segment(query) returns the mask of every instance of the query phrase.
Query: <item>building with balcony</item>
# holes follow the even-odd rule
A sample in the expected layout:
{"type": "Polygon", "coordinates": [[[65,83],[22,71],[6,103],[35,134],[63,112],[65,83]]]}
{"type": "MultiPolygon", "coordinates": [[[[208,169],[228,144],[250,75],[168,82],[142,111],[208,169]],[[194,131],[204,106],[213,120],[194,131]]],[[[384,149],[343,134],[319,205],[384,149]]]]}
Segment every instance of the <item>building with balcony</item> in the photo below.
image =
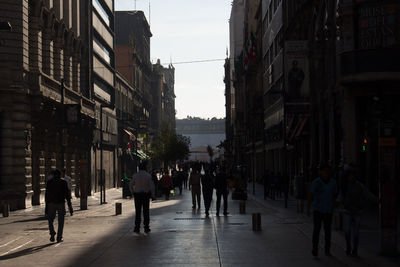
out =
{"type": "Polygon", "coordinates": [[[153,99],[151,112],[150,113],[150,121],[154,136],[158,136],[160,132],[162,127],[168,127],[174,131],[176,126],[175,119],[175,99],[174,88],[175,70],[171,63],[168,67],[162,67],[159,59],[156,64],[153,65],[151,94],[153,99]]]}
{"type": "Polygon", "coordinates": [[[141,107],[140,115],[136,119],[133,134],[139,137],[144,146],[140,149],[147,150],[151,141],[151,135],[152,131],[150,123],[150,113],[152,106],[151,84],[152,66],[150,59],[150,39],[152,35],[149,25],[143,11],[117,11],[115,19],[116,29],[116,67],[118,71],[126,80],[141,96],[141,101],[138,107],[141,107]]]}

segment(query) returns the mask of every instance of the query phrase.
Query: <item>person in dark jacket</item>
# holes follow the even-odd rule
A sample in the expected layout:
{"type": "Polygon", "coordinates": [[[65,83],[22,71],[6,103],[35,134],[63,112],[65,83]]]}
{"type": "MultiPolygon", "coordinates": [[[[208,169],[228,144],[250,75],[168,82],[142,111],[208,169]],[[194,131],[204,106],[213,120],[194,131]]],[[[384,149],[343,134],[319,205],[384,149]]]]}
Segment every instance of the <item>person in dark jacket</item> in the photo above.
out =
{"type": "Polygon", "coordinates": [[[220,207],[221,203],[221,197],[223,197],[224,203],[224,209],[223,214],[226,215],[229,213],[227,211],[228,207],[228,203],[227,199],[228,195],[228,185],[227,181],[228,177],[226,173],[225,172],[225,168],[222,166],[218,171],[218,172],[215,179],[215,185],[217,198],[216,205],[216,216],[219,216],[220,207]]]}
{"type": "Polygon", "coordinates": [[[47,216],[49,225],[50,239],[51,243],[55,241],[55,236],[57,233],[57,241],[58,243],[63,241],[63,234],[65,210],[65,200],[67,200],[69,210],[71,217],[73,214],[73,209],[71,203],[71,197],[69,193],[67,182],[61,178],[61,172],[58,170],[54,170],[53,178],[48,181],[46,187],[45,199],[46,205],[47,216]],[[56,234],[53,223],[57,212],[58,216],[58,230],[56,234]]]}
{"type": "Polygon", "coordinates": [[[203,174],[201,177],[201,182],[203,194],[204,203],[205,209],[205,213],[208,218],[209,215],[209,210],[211,205],[213,192],[214,184],[214,176],[211,170],[209,169],[207,169],[204,176],[203,174]]]}
{"type": "Polygon", "coordinates": [[[358,254],[359,232],[362,213],[367,201],[368,200],[374,203],[378,203],[378,199],[374,195],[370,193],[367,189],[361,182],[357,181],[356,173],[357,173],[355,165],[350,164],[350,165],[345,166],[345,171],[344,176],[346,180],[342,189],[339,199],[341,200],[341,204],[343,208],[343,226],[345,234],[346,244],[346,256],[353,256],[357,258],[358,254]]]}

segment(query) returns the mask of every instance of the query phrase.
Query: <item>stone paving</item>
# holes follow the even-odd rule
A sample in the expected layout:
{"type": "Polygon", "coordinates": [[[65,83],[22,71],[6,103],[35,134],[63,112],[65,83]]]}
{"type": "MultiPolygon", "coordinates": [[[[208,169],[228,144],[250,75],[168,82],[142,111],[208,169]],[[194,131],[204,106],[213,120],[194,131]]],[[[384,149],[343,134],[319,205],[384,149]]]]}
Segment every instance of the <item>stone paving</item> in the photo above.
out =
{"type": "Polygon", "coordinates": [[[47,228],[47,221],[43,218],[44,209],[43,205],[21,211],[11,212],[9,218],[0,218],[0,266],[312,266],[399,266],[398,262],[374,255],[366,255],[360,250],[361,258],[357,259],[346,257],[341,246],[343,239],[340,235],[334,235],[333,256],[328,257],[323,254],[317,259],[311,257],[311,229],[310,218],[292,212],[292,209],[285,209],[281,207],[282,202],[261,199],[261,194],[250,195],[246,205],[246,214],[239,214],[239,202],[229,200],[229,216],[215,217],[215,195],[210,218],[205,218],[204,209],[192,211],[190,191],[184,189],[183,196],[173,196],[170,201],[158,200],[151,203],[151,234],[133,234],[133,200],[121,198],[121,189],[112,189],[107,191],[108,204],[100,205],[97,197],[90,197],[88,210],[79,212],[79,200],[74,201],[75,213],[73,217],[67,216],[63,243],[50,243],[47,228]],[[252,232],[251,215],[254,211],[262,214],[262,232],[252,232]],[[115,216],[115,202],[122,202],[122,215],[115,216]]]}

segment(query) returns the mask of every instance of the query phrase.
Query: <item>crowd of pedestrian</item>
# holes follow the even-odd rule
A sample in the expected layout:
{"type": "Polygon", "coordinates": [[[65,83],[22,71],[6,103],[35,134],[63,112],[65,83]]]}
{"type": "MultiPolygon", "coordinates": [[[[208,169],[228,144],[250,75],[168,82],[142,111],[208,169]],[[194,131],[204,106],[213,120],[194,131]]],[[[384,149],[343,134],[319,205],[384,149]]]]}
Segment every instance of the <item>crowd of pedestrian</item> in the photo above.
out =
{"type": "MultiPolygon", "coordinates": [[[[202,206],[201,195],[203,195],[203,203],[205,216],[209,218],[214,192],[216,193],[216,216],[220,216],[221,203],[223,199],[223,215],[228,215],[228,195],[231,187],[234,193],[246,192],[246,181],[244,168],[240,167],[229,171],[224,164],[219,165],[207,163],[192,162],[173,168],[166,167],[163,171],[147,173],[147,163],[142,161],[139,165],[139,171],[133,175],[131,179],[125,175],[123,179],[124,186],[123,197],[130,195],[134,197],[136,214],[134,232],[139,233],[143,214],[144,233],[150,233],[150,201],[164,195],[165,202],[170,200],[171,196],[182,195],[185,189],[191,192],[193,210],[200,210],[202,206]],[[129,185],[128,190],[125,185],[129,185]]],[[[360,224],[363,211],[368,201],[377,203],[378,199],[372,194],[367,189],[358,179],[357,167],[352,164],[344,166],[342,173],[334,175],[330,166],[322,164],[319,168],[319,176],[312,181],[308,190],[300,183],[304,183],[304,176],[300,175],[296,181],[297,195],[302,197],[308,191],[308,205],[307,212],[311,216],[311,207],[313,217],[312,256],[317,257],[319,253],[319,243],[321,228],[324,228],[324,251],[327,256],[331,256],[331,247],[332,225],[335,209],[340,212],[342,218],[346,244],[346,255],[358,257],[358,252],[360,224]]],[[[64,217],[66,213],[65,206],[66,200],[71,217],[73,213],[71,202],[72,179],[67,174],[67,169],[53,170],[46,180],[45,211],[49,226],[50,241],[63,242],[64,217]],[[58,217],[58,231],[56,232],[53,224],[57,213],[58,217]]],[[[263,176],[264,190],[264,200],[268,197],[274,200],[285,192],[286,185],[280,172],[274,173],[267,170],[263,176]]]]}

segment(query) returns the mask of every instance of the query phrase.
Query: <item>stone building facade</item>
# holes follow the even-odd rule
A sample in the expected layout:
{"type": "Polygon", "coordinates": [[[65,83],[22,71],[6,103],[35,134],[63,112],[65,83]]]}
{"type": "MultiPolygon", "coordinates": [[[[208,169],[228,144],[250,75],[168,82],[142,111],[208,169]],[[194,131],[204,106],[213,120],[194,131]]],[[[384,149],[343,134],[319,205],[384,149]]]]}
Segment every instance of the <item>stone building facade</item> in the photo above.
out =
{"type": "Polygon", "coordinates": [[[138,133],[143,134],[147,134],[151,131],[149,123],[150,112],[152,104],[151,87],[151,83],[152,65],[150,59],[150,39],[152,35],[149,25],[143,11],[117,11],[115,19],[116,29],[116,68],[125,78],[132,85],[142,94],[142,106],[144,117],[139,123],[138,133]]]}
{"type": "Polygon", "coordinates": [[[0,16],[11,23],[13,30],[2,34],[3,43],[0,48],[1,61],[0,66],[0,111],[1,115],[0,128],[0,201],[9,204],[12,210],[40,204],[43,200],[45,183],[46,178],[52,169],[65,167],[72,178],[74,186],[79,185],[79,163],[81,159],[90,159],[89,153],[95,116],[94,110],[95,104],[92,98],[87,68],[89,48],[83,37],[88,33],[88,20],[85,13],[88,9],[87,1],[60,1],[24,0],[22,1],[1,1],[0,6],[0,16]]]}
{"type": "Polygon", "coordinates": [[[158,136],[162,127],[166,126],[173,130],[175,130],[176,125],[175,120],[175,97],[174,88],[175,70],[171,63],[167,68],[162,66],[159,59],[156,64],[153,64],[152,81],[152,87],[151,92],[153,100],[152,105],[152,109],[150,115],[150,121],[153,132],[154,137],[158,136]]]}

